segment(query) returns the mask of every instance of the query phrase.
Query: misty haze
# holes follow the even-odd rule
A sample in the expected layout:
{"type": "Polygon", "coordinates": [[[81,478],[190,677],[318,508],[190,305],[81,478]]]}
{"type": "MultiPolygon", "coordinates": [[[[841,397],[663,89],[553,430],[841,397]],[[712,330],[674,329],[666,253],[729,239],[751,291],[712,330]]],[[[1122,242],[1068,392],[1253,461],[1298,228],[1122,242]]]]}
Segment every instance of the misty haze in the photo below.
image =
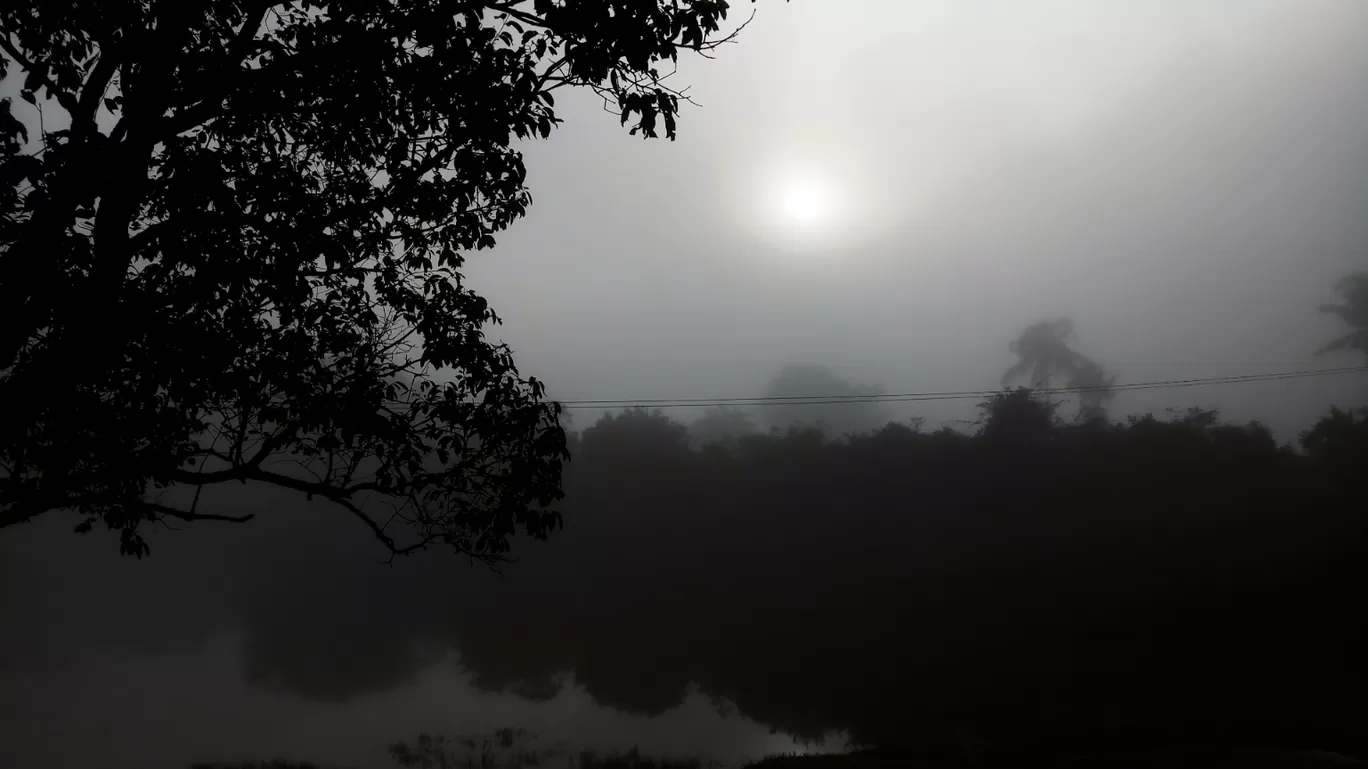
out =
{"type": "Polygon", "coordinates": [[[0,9],[0,768],[93,769],[278,766],[632,769],[839,769],[870,766],[1333,766],[1368,760],[1368,578],[1368,4],[1358,0],[731,0],[289,0],[7,0],[0,9]]]}

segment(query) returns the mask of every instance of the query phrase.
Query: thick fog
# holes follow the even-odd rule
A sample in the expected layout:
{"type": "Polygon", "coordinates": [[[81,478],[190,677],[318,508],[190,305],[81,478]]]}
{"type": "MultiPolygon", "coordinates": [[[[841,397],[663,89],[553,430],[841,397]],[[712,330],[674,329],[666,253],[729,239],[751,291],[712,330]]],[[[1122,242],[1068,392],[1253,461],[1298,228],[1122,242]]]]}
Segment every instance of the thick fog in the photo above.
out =
{"type": "MultiPolygon", "coordinates": [[[[762,9],[743,40],[713,60],[681,68],[698,101],[675,144],[642,142],[617,131],[589,98],[551,141],[527,147],[535,202],[527,220],[503,238],[498,255],[472,264],[468,274],[495,302],[524,364],[564,399],[756,396],[784,361],[811,360],[894,393],[992,388],[1012,361],[1006,344],[1033,319],[1066,314],[1075,320],[1079,344],[1126,383],[1293,370],[1357,362],[1314,358],[1312,353],[1338,326],[1316,312],[1338,278],[1365,260],[1368,102],[1364,8],[1351,2],[1155,3],[840,3],[806,3],[762,9]],[[773,212],[786,184],[804,178],[830,187],[831,221],[797,228],[773,212]]],[[[1362,380],[1339,378],[1264,385],[1122,394],[1121,411],[1209,405],[1295,433],[1328,402],[1366,389],[1362,380]]]]}
{"type": "MultiPolygon", "coordinates": [[[[1333,299],[1336,280],[1368,265],[1368,5],[1356,0],[1069,0],[1007,1],[770,0],[716,60],[682,60],[677,80],[699,104],[684,109],[676,143],[632,138],[591,94],[558,96],[563,124],[550,139],[525,146],[533,206],[492,251],[472,255],[465,274],[505,321],[496,332],[559,400],[705,399],[761,395],[786,363],[812,363],[890,393],[993,390],[1015,359],[1007,346],[1030,322],[1067,315],[1078,330],[1074,344],[1126,384],[1361,365],[1362,357],[1313,354],[1343,327],[1316,307],[1333,299]]],[[[253,485],[212,490],[206,509],[259,513],[248,526],[203,524],[153,535],[151,559],[119,558],[116,537],[99,530],[78,538],[66,513],[0,532],[0,767],[177,767],[192,761],[282,757],[382,766],[384,743],[425,731],[465,733],[517,725],[572,745],[734,758],[792,749],[795,741],[768,728],[804,720],[760,699],[753,681],[730,680],[722,663],[682,660],[627,641],[650,598],[631,594],[697,578],[704,565],[647,548],[620,563],[645,568],[657,558],[668,576],[613,582],[597,557],[617,544],[670,538],[644,518],[597,541],[605,521],[567,516],[564,534],[519,546],[528,559],[497,576],[467,563],[426,556],[385,566],[367,532],[322,503],[253,485]],[[754,717],[724,716],[704,694],[685,694],[692,671],[714,684],[754,717]],[[581,680],[554,693],[544,683],[572,667],[581,680]],[[575,645],[614,637],[618,656],[575,645]],[[602,605],[576,604],[612,585],[602,605]]],[[[1368,376],[1360,374],[1119,392],[1112,416],[1204,406],[1239,422],[1260,420],[1288,443],[1330,408],[1368,402],[1368,376]]],[[[890,416],[953,426],[976,418],[975,399],[886,404],[890,416]]],[[[601,409],[571,409],[573,428],[593,425],[601,409]]],[[[678,638],[700,632],[680,608],[678,638]]],[[[687,422],[700,410],[667,408],[666,415],[687,422]]]]}

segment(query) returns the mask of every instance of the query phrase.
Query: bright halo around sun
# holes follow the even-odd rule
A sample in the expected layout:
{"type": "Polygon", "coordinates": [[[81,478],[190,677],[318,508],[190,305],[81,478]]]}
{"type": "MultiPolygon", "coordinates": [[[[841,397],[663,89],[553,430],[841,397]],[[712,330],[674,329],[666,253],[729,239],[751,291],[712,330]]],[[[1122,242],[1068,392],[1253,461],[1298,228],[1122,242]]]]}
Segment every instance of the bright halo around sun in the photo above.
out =
{"type": "Polygon", "coordinates": [[[759,196],[766,210],[763,216],[768,241],[788,251],[830,250],[840,240],[848,226],[848,206],[841,188],[833,176],[816,173],[790,173],[773,174],[767,188],[759,196]]]}
{"type": "Polygon", "coordinates": [[[829,198],[830,192],[819,183],[811,179],[791,180],[781,194],[781,206],[784,217],[794,224],[802,226],[811,226],[819,224],[830,215],[831,202],[829,198]]]}
{"type": "Polygon", "coordinates": [[[753,253],[760,258],[796,259],[801,263],[826,263],[826,257],[841,259],[862,249],[875,235],[880,201],[870,197],[868,164],[859,152],[847,148],[839,151],[819,143],[810,142],[802,145],[776,146],[749,162],[736,164],[738,175],[728,194],[736,224],[748,232],[760,247],[753,253]]]}

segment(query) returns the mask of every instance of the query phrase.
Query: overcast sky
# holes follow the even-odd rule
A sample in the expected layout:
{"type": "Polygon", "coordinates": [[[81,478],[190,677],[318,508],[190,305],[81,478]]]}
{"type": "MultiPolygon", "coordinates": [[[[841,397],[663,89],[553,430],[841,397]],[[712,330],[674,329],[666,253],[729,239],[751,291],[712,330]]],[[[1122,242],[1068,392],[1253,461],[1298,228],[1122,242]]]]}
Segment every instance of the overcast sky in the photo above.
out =
{"type": "MultiPolygon", "coordinates": [[[[558,399],[754,396],[786,361],[811,361],[892,392],[992,389],[1013,360],[1006,345],[1028,322],[1070,315],[1078,328],[1077,347],[1129,382],[1288,371],[1361,362],[1311,354],[1340,328],[1318,312],[1339,276],[1368,266],[1368,8],[1361,0],[823,0],[765,1],[739,41],[710,61],[686,61],[677,76],[700,105],[684,110],[677,143],[630,138],[591,96],[557,98],[565,123],[550,139],[525,147],[534,202],[529,215],[468,265],[469,282],[491,299],[525,372],[546,380],[558,399]]],[[[789,747],[758,724],[720,717],[701,698],[656,721],[614,715],[575,691],[540,706],[473,691],[449,659],[413,675],[384,675],[345,701],[314,702],[269,679],[289,675],[288,658],[251,682],[255,636],[278,608],[388,600],[380,587],[296,581],[244,589],[297,556],[277,546],[311,514],[305,518],[157,537],[151,561],[120,560],[109,537],[73,538],[64,519],[0,532],[0,721],[0,767],[174,767],[192,760],[275,756],[362,763],[384,742],[425,729],[460,733],[520,724],[553,741],[735,757],[789,747]],[[294,600],[268,601],[271,590],[296,591],[294,600]]],[[[1363,403],[1368,379],[1354,376],[1122,393],[1120,413],[1214,405],[1238,420],[1260,419],[1289,441],[1329,406],[1363,403]]],[[[271,491],[227,490],[217,506],[269,508],[271,491]]],[[[905,411],[935,421],[969,418],[973,401],[905,411]]],[[[347,529],[308,558],[351,558],[347,529]]],[[[350,629],[326,643],[384,642],[367,626],[350,629]]],[[[489,577],[460,569],[473,592],[489,577]]]]}

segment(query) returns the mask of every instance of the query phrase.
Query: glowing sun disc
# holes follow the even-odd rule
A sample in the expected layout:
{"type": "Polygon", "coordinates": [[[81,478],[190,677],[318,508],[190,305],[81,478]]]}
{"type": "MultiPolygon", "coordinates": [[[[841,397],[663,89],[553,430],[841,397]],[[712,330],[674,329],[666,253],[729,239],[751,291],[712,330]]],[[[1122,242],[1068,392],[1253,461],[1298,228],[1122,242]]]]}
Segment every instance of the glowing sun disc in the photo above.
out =
{"type": "Polygon", "coordinates": [[[810,182],[800,182],[789,185],[783,192],[782,205],[784,214],[789,220],[799,223],[807,224],[819,222],[827,215],[829,204],[825,191],[819,186],[810,182]]]}

